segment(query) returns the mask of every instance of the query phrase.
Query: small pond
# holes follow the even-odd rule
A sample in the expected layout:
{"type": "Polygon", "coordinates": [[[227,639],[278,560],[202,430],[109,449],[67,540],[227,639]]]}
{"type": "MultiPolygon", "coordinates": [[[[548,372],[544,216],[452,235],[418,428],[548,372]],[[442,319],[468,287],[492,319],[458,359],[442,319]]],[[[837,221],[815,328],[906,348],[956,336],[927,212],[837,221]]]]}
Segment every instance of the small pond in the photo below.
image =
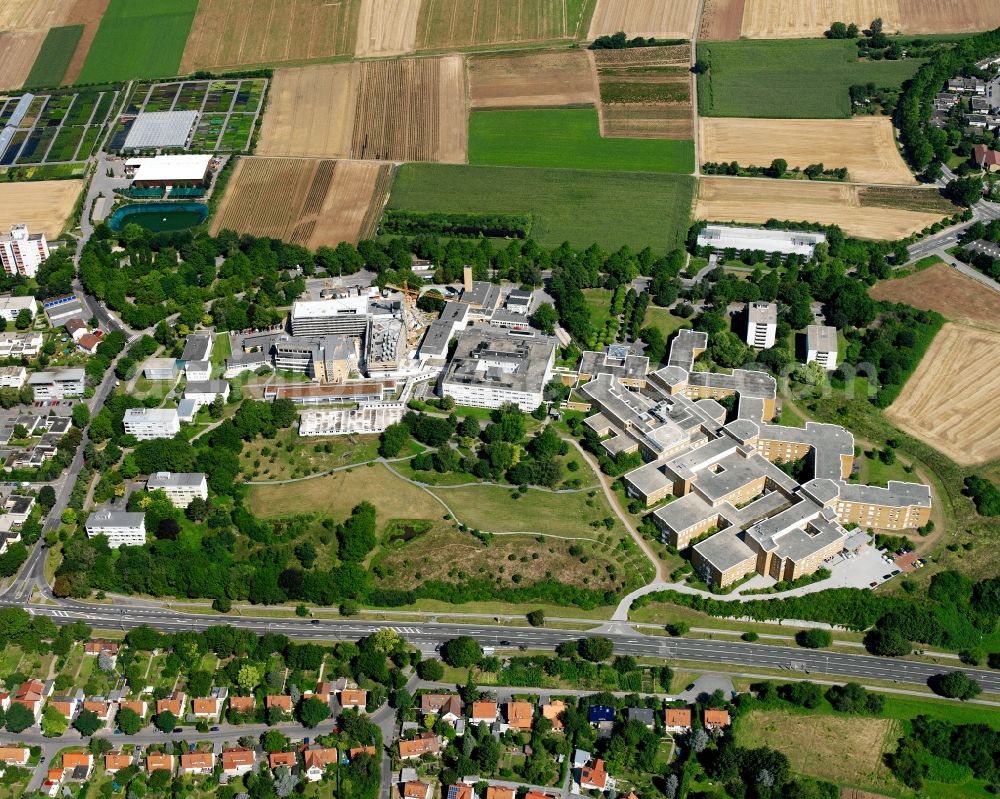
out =
{"type": "Polygon", "coordinates": [[[111,230],[118,231],[124,224],[135,223],[153,232],[170,232],[188,229],[204,222],[208,215],[208,206],[202,203],[138,203],[124,206],[116,210],[108,220],[111,230]]]}

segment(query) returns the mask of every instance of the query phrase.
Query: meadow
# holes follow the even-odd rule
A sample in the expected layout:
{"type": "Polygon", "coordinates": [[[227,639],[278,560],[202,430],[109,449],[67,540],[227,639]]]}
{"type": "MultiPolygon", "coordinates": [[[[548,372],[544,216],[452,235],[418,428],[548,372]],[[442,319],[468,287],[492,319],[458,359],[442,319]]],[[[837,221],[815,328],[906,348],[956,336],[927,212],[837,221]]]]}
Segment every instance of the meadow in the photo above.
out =
{"type": "Polygon", "coordinates": [[[593,109],[543,109],[531,110],[478,111],[471,113],[469,127],[469,164],[632,172],[658,172],[689,174],[694,170],[693,142],[686,140],[667,140],[603,138],[600,133],[597,111],[593,109]]]}
{"type": "Polygon", "coordinates": [[[29,74],[24,83],[24,88],[53,87],[60,85],[84,31],[84,24],[50,28],[29,74]]]}
{"type": "Polygon", "coordinates": [[[104,15],[77,80],[78,84],[173,76],[177,74],[187,39],[198,4],[197,0],[144,0],[140,4],[130,0],[112,0],[104,15]]]}
{"type": "Polygon", "coordinates": [[[704,116],[782,118],[847,118],[851,116],[850,85],[873,82],[880,87],[898,87],[913,75],[923,62],[919,59],[874,62],[858,60],[855,42],[848,40],[742,40],[729,42],[713,42],[699,46],[698,57],[711,63],[710,71],[698,77],[699,113],[704,116]]]}
{"type": "Polygon", "coordinates": [[[533,216],[532,236],[545,246],[556,246],[565,241],[576,247],[584,248],[595,242],[604,248],[616,249],[624,243],[639,249],[647,245],[660,251],[682,245],[689,227],[694,180],[685,176],[546,169],[424,164],[405,164],[399,169],[389,202],[390,208],[424,212],[459,213],[527,213],[533,216]]]}

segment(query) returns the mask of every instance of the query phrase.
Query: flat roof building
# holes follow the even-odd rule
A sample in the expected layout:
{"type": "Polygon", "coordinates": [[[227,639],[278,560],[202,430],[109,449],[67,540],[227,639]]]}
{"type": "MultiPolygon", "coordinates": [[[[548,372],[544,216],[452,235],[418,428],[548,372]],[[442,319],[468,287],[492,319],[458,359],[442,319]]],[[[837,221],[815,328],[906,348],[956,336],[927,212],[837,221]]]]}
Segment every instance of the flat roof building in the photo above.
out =
{"type": "Polygon", "coordinates": [[[757,349],[767,349],[773,347],[775,343],[777,324],[777,304],[770,302],[752,302],[747,305],[748,324],[746,338],[746,344],[757,349]]]}
{"type": "Polygon", "coordinates": [[[132,174],[132,186],[137,187],[170,186],[190,186],[203,185],[208,178],[209,170],[213,155],[184,154],[182,155],[166,155],[149,158],[132,158],[125,162],[126,174],[132,174]]]}
{"type": "Polygon", "coordinates": [[[810,259],[814,256],[815,246],[826,241],[825,234],[816,232],[775,230],[760,228],[713,225],[707,225],[698,235],[696,244],[700,247],[708,247],[720,253],[730,249],[740,252],[747,251],[762,251],[769,254],[777,253],[783,257],[794,254],[810,259]]]}
{"type": "Polygon", "coordinates": [[[48,299],[42,302],[42,307],[52,326],[57,327],[64,325],[69,319],[76,318],[85,319],[90,317],[90,312],[86,310],[80,298],[72,294],[48,299]]]}
{"type": "Polygon", "coordinates": [[[140,546],[146,542],[145,514],[140,512],[123,512],[104,509],[91,513],[84,525],[89,538],[93,538],[99,535],[107,536],[110,548],[116,549],[123,545],[140,546]]]}
{"type": "Polygon", "coordinates": [[[836,370],[838,357],[838,342],[837,329],[831,326],[819,325],[810,325],[806,327],[807,350],[806,364],[816,362],[828,371],[836,370]]]}
{"type": "Polygon", "coordinates": [[[63,368],[33,373],[27,381],[32,387],[36,399],[61,399],[83,395],[85,387],[85,370],[78,368],[63,368]]]}
{"type": "Polygon", "coordinates": [[[185,339],[185,346],[182,354],[181,359],[185,364],[190,361],[209,361],[213,348],[214,338],[212,334],[202,333],[192,333],[185,339]]]}
{"type": "Polygon", "coordinates": [[[147,483],[147,491],[162,490],[167,496],[175,507],[185,508],[196,498],[207,500],[208,494],[206,475],[202,473],[182,473],[158,472],[149,476],[147,483]]]}
{"type": "Polygon", "coordinates": [[[354,295],[346,297],[326,299],[317,301],[298,301],[294,303],[291,315],[292,334],[296,336],[322,336],[334,334],[359,336],[366,333],[368,325],[368,296],[354,295]]]}
{"type": "Polygon", "coordinates": [[[123,145],[123,150],[138,149],[185,148],[188,144],[193,129],[198,117],[198,111],[160,111],[139,113],[133,123],[123,145]]]}
{"type": "Polygon", "coordinates": [[[172,358],[149,358],[144,362],[143,369],[144,376],[148,380],[168,380],[172,381],[178,376],[178,371],[176,359],[172,358]]]}
{"type": "Polygon", "coordinates": [[[49,256],[49,248],[44,233],[30,234],[26,224],[16,224],[11,226],[10,234],[0,237],[0,263],[7,274],[34,277],[38,268],[49,256]]]}
{"type": "Polygon", "coordinates": [[[164,438],[172,438],[181,429],[177,409],[145,408],[131,408],[126,410],[123,420],[124,427],[126,434],[131,435],[140,440],[148,440],[164,438]]]}

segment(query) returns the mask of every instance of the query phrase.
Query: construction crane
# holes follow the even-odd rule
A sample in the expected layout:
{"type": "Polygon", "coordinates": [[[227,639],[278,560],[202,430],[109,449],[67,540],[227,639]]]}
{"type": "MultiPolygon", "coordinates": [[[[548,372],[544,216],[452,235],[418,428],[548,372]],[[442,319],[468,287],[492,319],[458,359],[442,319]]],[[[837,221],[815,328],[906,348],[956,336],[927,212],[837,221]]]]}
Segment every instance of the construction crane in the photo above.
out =
{"type": "Polygon", "coordinates": [[[416,311],[416,302],[420,295],[420,291],[409,288],[408,281],[404,280],[402,287],[391,284],[386,284],[386,288],[402,293],[404,297],[404,325],[407,330],[407,343],[409,347],[418,343],[422,333],[422,327],[418,322],[418,317],[416,311]]]}

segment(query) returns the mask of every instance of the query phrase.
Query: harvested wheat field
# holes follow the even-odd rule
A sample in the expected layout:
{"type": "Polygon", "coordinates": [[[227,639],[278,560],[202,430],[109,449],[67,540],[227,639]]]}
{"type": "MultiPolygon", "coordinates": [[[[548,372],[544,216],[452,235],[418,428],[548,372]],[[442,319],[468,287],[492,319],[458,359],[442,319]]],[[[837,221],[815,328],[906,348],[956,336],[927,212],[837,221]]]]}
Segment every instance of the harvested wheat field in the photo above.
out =
{"type": "Polygon", "coordinates": [[[1000,456],[1000,426],[995,423],[1000,416],[1000,334],[949,322],[939,332],[916,370],[906,383],[900,396],[886,411],[888,418],[899,427],[939,450],[961,465],[978,464],[1000,456]]]}
{"type": "Polygon", "coordinates": [[[0,89],[13,89],[20,88],[29,74],[41,47],[46,35],[46,31],[10,31],[0,33],[0,89]]]}
{"type": "Polygon", "coordinates": [[[770,219],[802,221],[839,225],[848,235],[876,239],[892,239],[903,238],[941,219],[945,214],[923,210],[919,211],[862,204],[859,189],[865,188],[854,185],[808,181],[711,177],[700,179],[694,217],[702,220],[762,223],[770,219]]]}
{"type": "Polygon", "coordinates": [[[343,241],[355,242],[373,235],[382,209],[387,199],[393,165],[375,162],[250,157],[241,159],[234,172],[211,228],[213,235],[226,228],[238,233],[274,238],[315,249],[320,246],[335,246],[343,241]]]}
{"type": "Polygon", "coordinates": [[[589,39],[625,31],[629,37],[639,36],[666,39],[688,39],[692,37],[698,6],[697,0],[607,0],[597,0],[597,5],[592,16],[588,34],[589,39]]]}
{"type": "Polygon", "coordinates": [[[702,41],[722,41],[739,39],[741,34],[745,0],[705,0],[702,13],[698,39],[702,41]]]}
{"type": "Polygon", "coordinates": [[[63,84],[72,85],[78,77],[90,47],[96,35],[101,20],[110,0],[76,0],[63,24],[68,25],[84,24],[84,29],[72,58],[63,77],[63,84]]]}
{"type": "Polygon", "coordinates": [[[66,15],[70,12],[70,2],[66,0],[4,0],[0,5],[0,31],[29,30],[46,30],[50,27],[60,26],[65,24],[66,15]]]}
{"type": "Polygon", "coordinates": [[[475,56],[468,59],[469,84],[471,107],[479,109],[493,108],[554,107],[573,105],[592,105],[597,103],[597,87],[593,67],[587,53],[579,50],[496,56],[475,56]]]}
{"type": "Polygon", "coordinates": [[[573,0],[422,0],[416,35],[417,50],[440,50],[487,45],[547,41],[576,38],[582,22],[582,4],[573,0]]]}
{"type": "Polygon", "coordinates": [[[349,157],[361,64],[352,63],[323,65],[276,70],[269,94],[269,101],[263,118],[256,154],[265,156],[349,157]]]}
{"type": "Polygon", "coordinates": [[[408,161],[434,161],[444,163],[465,163],[469,144],[464,62],[460,55],[441,58],[402,59],[365,62],[362,66],[350,157],[361,159],[408,161]]]}
{"type": "Polygon", "coordinates": [[[885,32],[924,33],[971,32],[990,29],[1000,25],[1000,4],[993,0],[745,0],[741,33],[745,38],[808,38],[821,36],[833,21],[853,22],[863,29],[875,18],[882,17],[885,32]]]}
{"type": "Polygon", "coordinates": [[[405,54],[415,52],[417,26],[422,0],[362,0],[358,26],[355,51],[356,56],[381,56],[405,54]]]}
{"type": "Polygon", "coordinates": [[[683,140],[693,138],[692,76],[690,72],[690,44],[676,46],[589,51],[594,61],[599,83],[601,103],[599,107],[602,135],[607,137],[652,138],[683,140]]]}
{"type": "Polygon", "coordinates": [[[701,159],[706,162],[729,162],[734,160],[743,165],[769,166],[773,159],[781,158],[786,160],[791,169],[821,162],[828,168],[847,167],[851,182],[915,185],[916,181],[896,148],[894,130],[891,118],[870,116],[839,120],[700,118],[701,159]]]}
{"type": "Polygon", "coordinates": [[[215,68],[277,63],[353,54],[359,0],[219,0],[200,0],[183,55],[181,65],[182,74],[215,68]]]}
{"type": "Polygon", "coordinates": [[[991,329],[1000,332],[1000,295],[984,288],[982,284],[943,263],[939,263],[903,278],[884,280],[871,287],[869,292],[875,299],[906,304],[918,308],[937,311],[951,320],[991,329]]]}
{"type": "Polygon", "coordinates": [[[0,183],[0,219],[26,223],[31,231],[44,232],[49,239],[57,238],[63,229],[83,187],[83,180],[59,180],[16,183],[0,183]]]}

